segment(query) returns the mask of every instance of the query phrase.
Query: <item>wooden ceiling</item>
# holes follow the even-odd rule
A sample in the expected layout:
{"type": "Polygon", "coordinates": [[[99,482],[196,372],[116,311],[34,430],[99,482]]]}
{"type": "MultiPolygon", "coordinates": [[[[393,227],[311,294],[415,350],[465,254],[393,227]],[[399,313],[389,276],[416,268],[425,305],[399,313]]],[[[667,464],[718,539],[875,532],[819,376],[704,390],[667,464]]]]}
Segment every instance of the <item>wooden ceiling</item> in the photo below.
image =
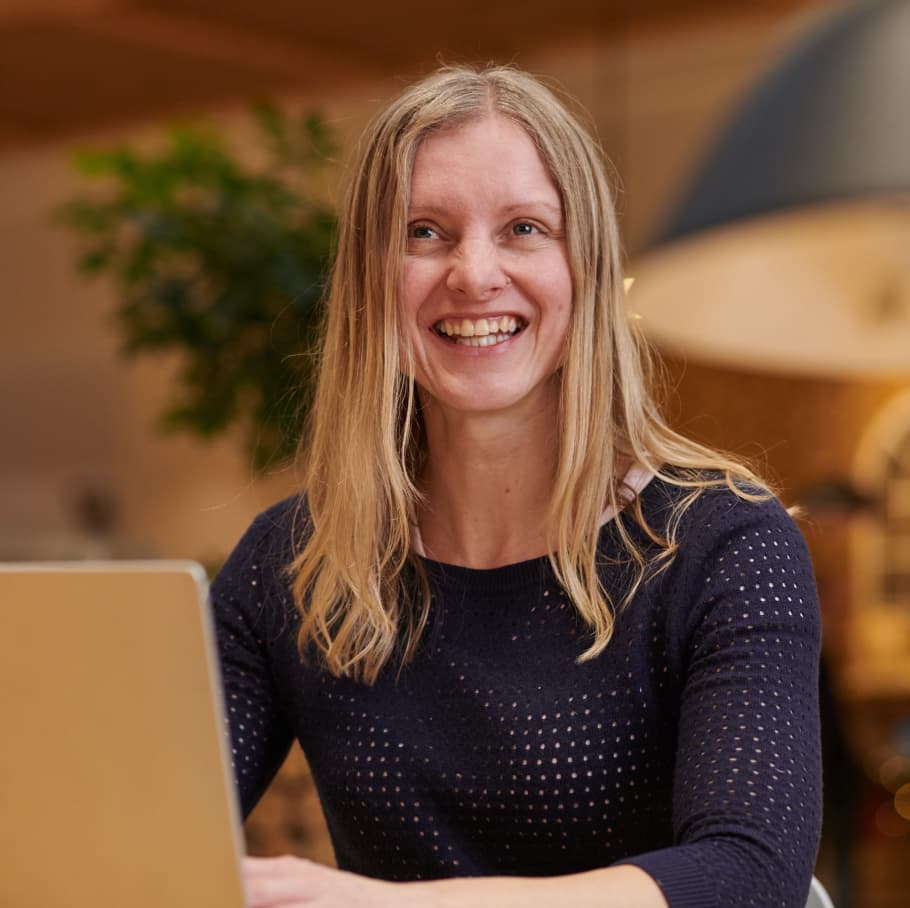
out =
{"type": "Polygon", "coordinates": [[[432,67],[435,60],[521,60],[523,55],[580,37],[609,40],[647,30],[685,27],[701,20],[740,16],[785,16],[814,0],[522,0],[461,0],[456,4],[429,4],[422,0],[315,2],[304,0],[0,0],[0,151],[46,142],[142,120],[240,103],[253,98],[298,92],[313,94],[388,76],[406,76],[432,67]]]}

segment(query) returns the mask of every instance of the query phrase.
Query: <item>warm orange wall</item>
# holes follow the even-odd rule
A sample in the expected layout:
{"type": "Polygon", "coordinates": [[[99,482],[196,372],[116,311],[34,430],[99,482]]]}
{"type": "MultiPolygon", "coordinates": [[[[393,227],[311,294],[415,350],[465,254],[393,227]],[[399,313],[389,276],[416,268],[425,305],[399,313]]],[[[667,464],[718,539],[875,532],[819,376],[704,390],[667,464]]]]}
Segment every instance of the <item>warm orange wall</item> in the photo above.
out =
{"type": "Polygon", "coordinates": [[[779,485],[786,501],[794,502],[809,485],[821,479],[850,476],[859,439],[879,409],[904,388],[910,387],[910,380],[845,381],[769,375],[712,367],[667,357],[671,391],[668,410],[676,426],[705,441],[765,464],[772,479],[779,485]]]}

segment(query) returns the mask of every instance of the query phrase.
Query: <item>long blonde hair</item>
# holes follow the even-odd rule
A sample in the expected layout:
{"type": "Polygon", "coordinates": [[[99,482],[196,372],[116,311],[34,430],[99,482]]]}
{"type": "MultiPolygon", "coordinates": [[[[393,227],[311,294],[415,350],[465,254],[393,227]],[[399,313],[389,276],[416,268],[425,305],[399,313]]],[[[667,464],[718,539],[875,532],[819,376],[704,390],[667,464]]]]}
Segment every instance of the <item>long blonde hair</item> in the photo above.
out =
{"type": "Polygon", "coordinates": [[[372,682],[392,658],[403,664],[413,655],[429,616],[430,596],[426,575],[412,549],[411,526],[421,496],[415,484],[425,450],[414,385],[401,364],[399,306],[411,173],[418,145],[428,134],[497,113],[518,122],[532,138],[561,193],[573,287],[573,314],[561,376],[558,459],[547,523],[549,558],[556,576],[593,636],[579,660],[595,658],[611,640],[615,612],[629,601],[648,574],[668,564],[676,550],[679,521],[687,506],[708,486],[726,484],[745,497],[762,496],[764,485],[741,463],[683,437],[666,425],[652,396],[654,364],[625,309],[618,227],[601,148],[568,107],[538,80],[511,67],[445,67],[406,90],[374,119],[364,135],[341,208],[337,253],[329,285],[319,375],[301,454],[306,505],[298,552],[289,568],[301,621],[298,642],[302,651],[314,645],[330,672],[372,682]],[[629,510],[656,545],[649,556],[637,546],[621,520],[616,523],[637,578],[619,602],[613,602],[598,576],[598,525],[605,506],[626,506],[620,464],[639,463],[674,485],[685,487],[665,527],[649,528],[635,503],[629,510]]]}

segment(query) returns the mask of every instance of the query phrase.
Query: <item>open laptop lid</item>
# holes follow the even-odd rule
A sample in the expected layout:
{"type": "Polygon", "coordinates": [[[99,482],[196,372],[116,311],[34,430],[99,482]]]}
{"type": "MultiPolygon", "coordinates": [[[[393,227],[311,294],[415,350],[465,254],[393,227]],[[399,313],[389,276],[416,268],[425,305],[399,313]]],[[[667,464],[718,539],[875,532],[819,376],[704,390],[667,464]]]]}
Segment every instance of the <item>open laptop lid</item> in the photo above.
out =
{"type": "Polygon", "coordinates": [[[206,578],[201,566],[187,562],[0,565],[0,904],[12,908],[180,908],[242,908],[244,902],[240,871],[241,837],[223,720],[217,658],[208,611],[206,578]]]}

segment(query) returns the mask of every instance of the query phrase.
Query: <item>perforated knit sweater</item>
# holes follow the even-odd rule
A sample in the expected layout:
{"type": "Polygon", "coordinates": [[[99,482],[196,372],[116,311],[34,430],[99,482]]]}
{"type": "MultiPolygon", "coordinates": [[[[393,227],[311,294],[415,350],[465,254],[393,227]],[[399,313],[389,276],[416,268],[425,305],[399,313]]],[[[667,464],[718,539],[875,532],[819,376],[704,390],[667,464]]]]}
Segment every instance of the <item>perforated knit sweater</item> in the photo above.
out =
{"type": "MultiPolygon", "coordinates": [[[[283,569],[290,559],[294,500],[285,501],[258,517],[212,584],[237,785],[244,815],[251,810],[297,737],[311,765],[340,867],[391,881],[488,874],[557,875],[625,862],[636,864],[655,878],[672,908],[795,908],[804,904],[820,829],[820,766],[817,706],[818,611],[811,566],[801,534],[776,500],[749,504],[725,489],[704,492],[682,520],[679,551],[670,568],[643,585],[618,617],[612,641],[597,659],[576,663],[592,639],[555,580],[546,558],[483,571],[425,561],[433,590],[432,615],[417,655],[399,674],[390,666],[373,686],[333,677],[313,659],[300,660],[296,642],[298,620],[283,569]]],[[[602,527],[603,578],[618,600],[629,579],[617,538],[618,519],[645,545],[647,541],[625,513],[602,527]]],[[[669,504],[679,491],[655,478],[640,495],[644,516],[655,529],[665,527],[669,504]]]]}

